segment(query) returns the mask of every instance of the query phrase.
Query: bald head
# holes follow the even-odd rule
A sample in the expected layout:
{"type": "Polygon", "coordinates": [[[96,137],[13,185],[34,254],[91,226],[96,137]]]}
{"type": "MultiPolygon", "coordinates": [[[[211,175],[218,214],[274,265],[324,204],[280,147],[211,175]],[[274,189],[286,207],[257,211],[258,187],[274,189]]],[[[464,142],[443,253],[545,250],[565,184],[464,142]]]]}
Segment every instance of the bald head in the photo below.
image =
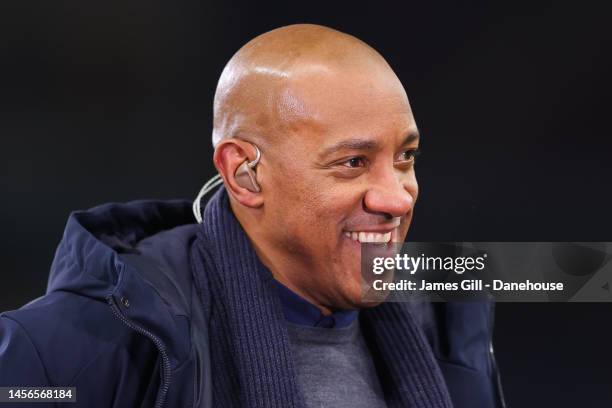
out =
{"type": "Polygon", "coordinates": [[[407,96],[400,82],[387,63],[375,50],[356,38],[325,27],[310,25],[293,25],[268,32],[250,41],[233,56],[221,75],[214,101],[214,162],[229,193],[232,211],[251,240],[258,255],[276,279],[324,311],[361,307],[360,242],[376,233],[379,241],[401,242],[406,235],[418,189],[413,163],[419,137],[407,96]],[[258,183],[260,189],[247,188],[239,174],[245,163],[256,158],[252,143],[260,147],[261,155],[251,179],[258,183]]]}
{"type": "Polygon", "coordinates": [[[321,114],[322,106],[310,103],[314,97],[327,93],[331,96],[341,93],[349,97],[357,96],[350,88],[360,82],[365,82],[373,89],[365,90],[373,95],[382,90],[391,92],[400,98],[406,98],[402,85],[382,56],[369,46],[357,38],[326,27],[308,24],[298,24],[279,28],[258,36],[246,44],[233,56],[224,69],[217,86],[214,103],[213,145],[217,145],[221,140],[229,138],[240,138],[265,146],[293,132],[307,121],[310,126],[325,125],[321,114]]]}

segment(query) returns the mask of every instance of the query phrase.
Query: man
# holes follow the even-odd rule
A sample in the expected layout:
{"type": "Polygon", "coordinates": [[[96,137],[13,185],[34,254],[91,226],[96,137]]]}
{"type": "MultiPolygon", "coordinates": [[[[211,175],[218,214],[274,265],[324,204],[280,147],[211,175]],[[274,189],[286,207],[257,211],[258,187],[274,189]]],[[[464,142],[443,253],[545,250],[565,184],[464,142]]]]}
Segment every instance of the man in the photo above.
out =
{"type": "Polygon", "coordinates": [[[232,57],[221,75],[214,100],[214,162],[224,184],[200,213],[200,194],[194,204],[196,224],[187,201],[148,201],[106,205],[71,215],[51,270],[47,294],[16,311],[3,313],[0,329],[0,386],[76,386],[78,406],[88,407],[448,407],[497,407],[500,396],[490,346],[490,304],[441,305],[371,304],[362,301],[360,271],[360,245],[364,242],[402,242],[408,232],[418,191],[413,162],[420,136],[405,92],[396,75],[377,52],[354,37],[321,26],[295,25],[270,31],[250,41],[232,57]]]}

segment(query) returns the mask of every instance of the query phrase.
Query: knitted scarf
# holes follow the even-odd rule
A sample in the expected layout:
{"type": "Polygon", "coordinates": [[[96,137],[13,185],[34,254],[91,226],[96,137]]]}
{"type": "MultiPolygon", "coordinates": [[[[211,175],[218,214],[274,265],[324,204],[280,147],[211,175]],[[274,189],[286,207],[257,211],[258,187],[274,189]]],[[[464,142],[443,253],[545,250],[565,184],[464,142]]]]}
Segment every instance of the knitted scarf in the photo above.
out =
{"type": "MultiPolygon", "coordinates": [[[[231,211],[227,193],[222,186],[205,208],[202,225],[192,246],[192,262],[201,292],[202,303],[209,320],[209,333],[213,383],[213,401],[215,407],[282,408],[306,408],[299,388],[280,302],[272,281],[273,276],[258,258],[246,234],[231,211]]],[[[360,312],[360,322],[374,360],[388,407],[435,408],[452,408],[449,394],[439,367],[421,329],[405,303],[385,303],[360,312]]]]}

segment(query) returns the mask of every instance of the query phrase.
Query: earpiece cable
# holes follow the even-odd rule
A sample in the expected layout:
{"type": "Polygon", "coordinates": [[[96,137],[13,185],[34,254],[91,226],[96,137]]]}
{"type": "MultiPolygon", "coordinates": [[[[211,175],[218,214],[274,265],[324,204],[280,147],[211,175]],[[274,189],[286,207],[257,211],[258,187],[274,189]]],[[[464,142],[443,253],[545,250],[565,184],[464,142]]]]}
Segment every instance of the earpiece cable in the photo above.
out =
{"type": "Polygon", "coordinates": [[[195,218],[198,223],[202,223],[201,205],[201,201],[204,196],[218,186],[223,183],[223,180],[219,174],[217,174],[207,181],[203,186],[199,192],[193,203],[192,208],[195,218]]]}
{"type": "MultiPolygon", "coordinates": [[[[217,174],[207,181],[203,186],[194,201],[192,207],[193,212],[196,219],[198,223],[202,223],[201,205],[201,201],[204,196],[218,186],[223,183],[223,180],[219,174],[217,174]]],[[[259,162],[261,157],[261,153],[258,147],[253,144],[255,148],[256,152],[256,156],[254,160],[249,162],[248,165],[253,170],[259,162]]]]}

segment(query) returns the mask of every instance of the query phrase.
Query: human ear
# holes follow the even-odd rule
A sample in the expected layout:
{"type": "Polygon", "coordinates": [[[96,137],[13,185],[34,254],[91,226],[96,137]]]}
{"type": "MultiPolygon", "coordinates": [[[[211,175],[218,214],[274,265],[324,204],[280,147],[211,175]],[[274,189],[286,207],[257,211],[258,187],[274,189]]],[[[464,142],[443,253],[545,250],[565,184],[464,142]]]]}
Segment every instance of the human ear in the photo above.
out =
{"type": "Polygon", "coordinates": [[[213,158],[215,166],[224,180],[226,188],[231,195],[239,202],[248,207],[256,208],[263,205],[263,197],[259,183],[257,179],[257,173],[255,167],[259,160],[260,153],[258,148],[252,143],[233,138],[222,141],[216,146],[213,158]]]}

